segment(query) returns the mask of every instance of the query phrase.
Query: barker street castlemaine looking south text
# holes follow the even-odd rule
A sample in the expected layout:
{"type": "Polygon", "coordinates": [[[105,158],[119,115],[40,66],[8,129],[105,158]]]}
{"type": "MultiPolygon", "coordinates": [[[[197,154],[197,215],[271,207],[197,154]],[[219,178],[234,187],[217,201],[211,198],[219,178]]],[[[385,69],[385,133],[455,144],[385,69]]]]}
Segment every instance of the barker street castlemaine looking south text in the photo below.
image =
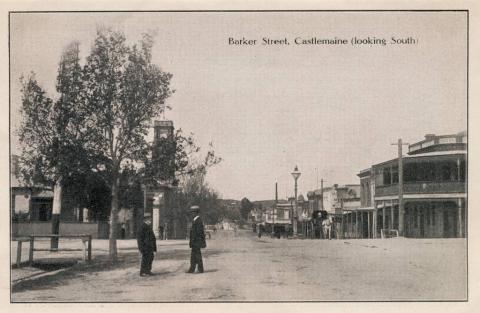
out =
{"type": "Polygon", "coordinates": [[[258,45],[269,46],[291,45],[291,43],[298,46],[307,45],[321,45],[328,46],[330,45],[335,46],[350,45],[354,46],[359,45],[368,46],[406,45],[414,45],[419,43],[419,39],[411,36],[403,37],[398,37],[392,36],[388,38],[372,36],[364,37],[357,37],[355,36],[349,39],[336,37],[330,38],[309,37],[281,38],[274,38],[264,37],[260,39],[255,39],[243,37],[239,38],[231,37],[228,38],[228,45],[243,46],[254,46],[258,45]]]}

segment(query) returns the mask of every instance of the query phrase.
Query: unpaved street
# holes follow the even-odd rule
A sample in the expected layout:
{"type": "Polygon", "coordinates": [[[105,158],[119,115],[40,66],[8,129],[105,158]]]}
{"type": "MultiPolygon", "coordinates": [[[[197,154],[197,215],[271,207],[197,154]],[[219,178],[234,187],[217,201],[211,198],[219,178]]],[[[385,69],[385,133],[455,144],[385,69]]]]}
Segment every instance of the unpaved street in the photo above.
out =
{"type": "Polygon", "coordinates": [[[186,241],[158,241],[158,252],[153,265],[154,277],[139,277],[139,259],[135,240],[123,241],[120,245],[120,262],[114,266],[110,266],[98,249],[94,245],[94,261],[90,264],[79,264],[53,275],[14,284],[12,301],[74,301],[78,302],[167,301],[341,301],[366,300],[466,300],[466,239],[428,239],[346,240],[302,240],[258,238],[250,231],[239,231],[236,236],[231,232],[219,232],[212,237],[203,253],[206,272],[202,274],[187,274],[189,258],[189,249],[186,241]]]}

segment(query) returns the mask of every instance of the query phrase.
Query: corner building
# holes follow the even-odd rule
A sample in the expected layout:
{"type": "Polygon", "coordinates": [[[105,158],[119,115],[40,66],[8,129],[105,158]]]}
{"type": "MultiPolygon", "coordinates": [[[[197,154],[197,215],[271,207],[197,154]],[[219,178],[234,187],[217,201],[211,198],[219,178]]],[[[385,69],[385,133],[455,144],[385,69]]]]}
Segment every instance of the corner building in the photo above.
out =
{"type": "Polygon", "coordinates": [[[369,169],[361,171],[358,175],[361,179],[361,193],[363,199],[373,198],[373,220],[372,229],[373,237],[379,238],[383,230],[397,230],[402,229],[399,224],[403,220],[403,232],[404,237],[421,238],[441,238],[466,237],[467,233],[466,225],[467,217],[467,136],[465,131],[457,134],[438,136],[431,134],[426,135],[422,141],[409,145],[407,155],[403,156],[401,161],[403,166],[403,185],[399,186],[399,158],[394,159],[374,165],[369,169]],[[399,206],[399,191],[403,189],[403,211],[399,206]]]}

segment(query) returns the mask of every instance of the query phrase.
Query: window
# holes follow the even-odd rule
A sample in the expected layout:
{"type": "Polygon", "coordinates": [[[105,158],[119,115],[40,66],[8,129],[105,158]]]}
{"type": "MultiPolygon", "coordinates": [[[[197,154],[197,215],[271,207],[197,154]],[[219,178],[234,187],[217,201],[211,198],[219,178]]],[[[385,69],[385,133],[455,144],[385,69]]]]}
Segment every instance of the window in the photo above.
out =
{"type": "Polygon", "coordinates": [[[383,181],[384,185],[390,185],[391,183],[391,169],[389,168],[384,168],[383,171],[383,181]]]}
{"type": "Polygon", "coordinates": [[[465,181],[466,173],[466,164],[465,160],[461,160],[460,163],[460,181],[465,181]]]}
{"type": "Polygon", "coordinates": [[[392,183],[394,184],[398,184],[399,180],[399,176],[398,165],[392,167],[392,174],[391,172],[392,179],[392,183]]]}
{"type": "Polygon", "coordinates": [[[426,181],[435,181],[435,164],[432,162],[426,162],[428,163],[423,163],[425,164],[426,174],[426,181]]]}
{"type": "Polygon", "coordinates": [[[375,171],[375,182],[376,186],[382,186],[384,185],[383,174],[383,169],[381,168],[377,168],[375,171]]]}
{"type": "Polygon", "coordinates": [[[456,137],[446,137],[442,138],[439,138],[438,142],[439,144],[443,144],[456,143],[457,140],[456,137]]]}
{"type": "Polygon", "coordinates": [[[458,170],[457,163],[454,161],[446,161],[437,164],[439,175],[438,179],[444,181],[454,181],[458,180],[458,170]]]}
{"type": "Polygon", "coordinates": [[[407,163],[405,164],[404,165],[404,178],[405,182],[412,182],[416,180],[416,176],[417,166],[415,163],[407,163]]]}

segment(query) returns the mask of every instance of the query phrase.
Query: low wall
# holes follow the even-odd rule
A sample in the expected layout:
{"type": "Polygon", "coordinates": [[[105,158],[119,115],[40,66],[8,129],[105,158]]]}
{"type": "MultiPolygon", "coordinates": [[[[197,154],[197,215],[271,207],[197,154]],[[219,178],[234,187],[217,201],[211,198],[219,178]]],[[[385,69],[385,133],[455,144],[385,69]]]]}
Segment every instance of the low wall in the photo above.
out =
{"type": "MultiPolygon", "coordinates": [[[[88,234],[92,235],[92,238],[99,239],[104,239],[108,238],[109,230],[109,225],[105,222],[84,223],[66,222],[60,222],[60,227],[59,231],[60,235],[81,234],[88,234]]],[[[12,222],[12,237],[28,236],[34,234],[51,234],[52,226],[51,222],[40,222],[24,223],[20,223],[12,222]]]]}

